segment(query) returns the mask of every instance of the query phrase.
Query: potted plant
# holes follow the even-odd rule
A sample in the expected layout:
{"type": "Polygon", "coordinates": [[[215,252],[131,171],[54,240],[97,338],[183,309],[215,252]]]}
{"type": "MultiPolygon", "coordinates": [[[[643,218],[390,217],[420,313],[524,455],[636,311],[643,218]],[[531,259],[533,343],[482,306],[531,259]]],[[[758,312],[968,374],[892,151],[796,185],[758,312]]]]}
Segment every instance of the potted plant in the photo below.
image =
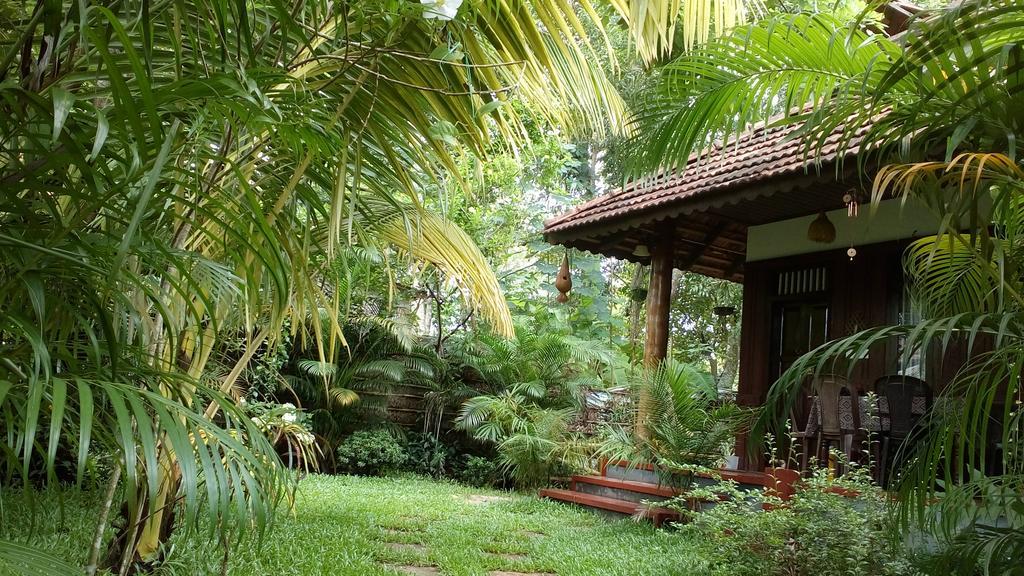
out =
{"type": "Polygon", "coordinates": [[[795,487],[802,477],[799,470],[788,468],[789,463],[794,461],[793,445],[790,441],[788,452],[785,458],[779,456],[778,449],[773,436],[769,435],[766,439],[768,450],[768,464],[763,471],[773,479],[768,489],[769,495],[774,496],[784,501],[788,501],[795,492],[795,487]]]}

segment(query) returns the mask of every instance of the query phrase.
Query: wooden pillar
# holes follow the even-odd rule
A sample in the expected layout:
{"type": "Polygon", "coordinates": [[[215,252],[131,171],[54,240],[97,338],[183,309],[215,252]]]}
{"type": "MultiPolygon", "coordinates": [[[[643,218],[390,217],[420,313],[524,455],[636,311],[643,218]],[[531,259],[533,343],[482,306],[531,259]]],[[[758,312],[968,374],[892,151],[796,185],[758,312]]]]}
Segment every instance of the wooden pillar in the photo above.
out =
{"type": "Polygon", "coordinates": [[[644,362],[647,367],[655,366],[666,358],[668,346],[673,267],[674,247],[670,241],[664,241],[651,248],[651,265],[649,289],[646,302],[646,330],[644,352],[644,362]]]}
{"type": "MultiPolygon", "coordinates": [[[[653,369],[667,357],[668,345],[674,253],[674,242],[670,235],[651,247],[651,261],[650,280],[646,303],[646,328],[644,350],[644,365],[646,369],[653,369]]],[[[642,437],[646,435],[645,423],[649,410],[650,400],[645,392],[641,391],[638,404],[637,421],[637,433],[642,437]]]]}

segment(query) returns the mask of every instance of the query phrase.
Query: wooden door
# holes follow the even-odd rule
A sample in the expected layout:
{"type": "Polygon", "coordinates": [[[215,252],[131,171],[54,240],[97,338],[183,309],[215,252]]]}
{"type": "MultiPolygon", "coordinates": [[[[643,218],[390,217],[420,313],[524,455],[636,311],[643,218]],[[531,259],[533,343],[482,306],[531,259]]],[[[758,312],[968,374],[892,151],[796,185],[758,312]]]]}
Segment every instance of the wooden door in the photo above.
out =
{"type": "Polygon", "coordinates": [[[781,302],[777,302],[773,308],[773,340],[771,358],[771,372],[772,380],[776,379],[802,355],[826,342],[829,334],[829,302],[824,299],[781,302]]]}

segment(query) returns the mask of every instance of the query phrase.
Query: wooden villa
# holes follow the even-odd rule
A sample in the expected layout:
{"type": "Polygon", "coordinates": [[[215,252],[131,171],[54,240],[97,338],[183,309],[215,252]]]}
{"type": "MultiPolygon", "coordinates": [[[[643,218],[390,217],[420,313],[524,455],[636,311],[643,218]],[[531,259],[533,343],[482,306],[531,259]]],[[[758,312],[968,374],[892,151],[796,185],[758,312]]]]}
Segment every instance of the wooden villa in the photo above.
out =
{"type": "MultiPolygon", "coordinates": [[[[761,406],[772,383],[797,357],[822,343],[869,327],[910,321],[914,312],[905,291],[901,261],[904,248],[914,239],[936,233],[940,222],[922,205],[890,199],[868,207],[871,174],[860,174],[853,153],[838,154],[838,134],[828,141],[816,163],[808,159],[799,138],[791,137],[796,125],[753,129],[688,166],[685,172],[630,185],[583,204],[546,222],[543,234],[549,243],[649,265],[651,279],[646,302],[647,322],[644,354],[646,363],[665,358],[668,350],[671,285],[674,268],[743,284],[738,404],[761,406]]],[[[884,350],[873,350],[845,383],[855,392],[867,392],[884,375],[906,375],[943,381],[945,376],[918,364],[899,365],[898,341],[884,350]]],[[[762,463],[748,457],[741,438],[737,452],[742,470],[758,471],[762,463]]]]}

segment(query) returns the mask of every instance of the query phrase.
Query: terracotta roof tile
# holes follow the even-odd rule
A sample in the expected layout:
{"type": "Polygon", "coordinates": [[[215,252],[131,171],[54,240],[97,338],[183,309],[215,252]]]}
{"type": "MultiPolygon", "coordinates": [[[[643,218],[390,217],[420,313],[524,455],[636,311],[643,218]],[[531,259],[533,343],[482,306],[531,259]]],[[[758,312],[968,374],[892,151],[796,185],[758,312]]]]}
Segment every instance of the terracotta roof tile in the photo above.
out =
{"type": "MultiPolygon", "coordinates": [[[[789,124],[751,130],[695,162],[691,160],[683,174],[638,181],[581,205],[569,212],[546,221],[544,233],[567,232],[596,225],[608,225],[617,220],[650,214],[652,221],[666,210],[675,211],[692,203],[696,209],[706,208],[726,194],[775,179],[807,174],[818,165],[834,163],[843,136],[841,127],[829,135],[819,153],[810,158],[800,138],[790,137],[801,125],[789,124]]],[[[855,156],[855,151],[868,127],[864,126],[845,147],[844,157],[855,156]]]]}

